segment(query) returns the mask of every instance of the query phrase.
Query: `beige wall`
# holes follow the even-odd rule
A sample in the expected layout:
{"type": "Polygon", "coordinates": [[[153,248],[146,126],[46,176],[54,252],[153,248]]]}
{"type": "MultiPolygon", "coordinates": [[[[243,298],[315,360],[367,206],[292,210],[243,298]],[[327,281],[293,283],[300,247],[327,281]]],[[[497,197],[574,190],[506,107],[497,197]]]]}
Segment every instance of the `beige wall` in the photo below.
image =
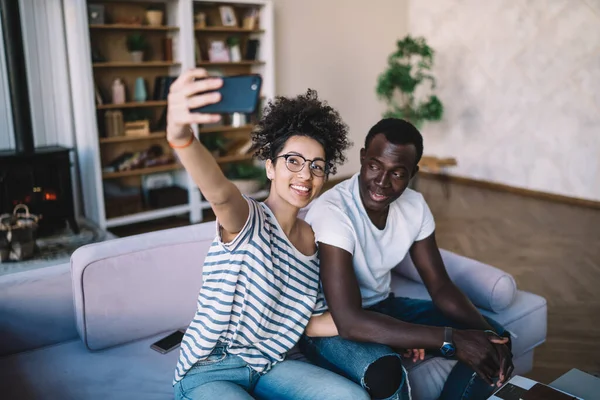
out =
{"type": "Polygon", "coordinates": [[[458,175],[541,191],[600,201],[600,3],[596,0],[526,0],[493,1],[469,0],[438,0],[434,2],[413,0],[409,4],[409,24],[411,34],[425,36],[437,53],[435,73],[439,84],[439,95],[447,111],[442,123],[428,124],[423,128],[426,152],[457,157],[459,165],[453,172],[458,175]]]}
{"type": "Polygon", "coordinates": [[[276,93],[280,95],[295,95],[305,92],[309,87],[318,91],[319,95],[337,109],[350,128],[350,136],[355,145],[348,152],[348,162],[338,170],[338,177],[348,176],[359,170],[359,151],[369,128],[380,119],[384,106],[375,96],[376,79],[385,67],[387,57],[394,49],[395,41],[407,33],[407,0],[377,0],[370,3],[360,0],[274,0],[275,14],[276,93]]]}

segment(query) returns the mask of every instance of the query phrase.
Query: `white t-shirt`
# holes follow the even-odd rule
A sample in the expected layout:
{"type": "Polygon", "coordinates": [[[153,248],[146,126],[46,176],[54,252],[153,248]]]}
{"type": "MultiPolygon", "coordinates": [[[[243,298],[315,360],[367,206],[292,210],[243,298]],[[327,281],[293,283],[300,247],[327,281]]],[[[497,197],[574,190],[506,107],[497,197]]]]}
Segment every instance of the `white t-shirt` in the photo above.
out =
{"type": "Polygon", "coordinates": [[[414,242],[425,239],[435,231],[435,224],[432,214],[422,195],[415,191],[407,188],[399,198],[391,203],[385,228],[381,231],[370,220],[360,198],[359,190],[358,173],[351,178],[340,183],[317,198],[311,206],[305,218],[315,232],[316,241],[344,249],[353,255],[353,265],[361,291],[363,307],[368,307],[386,298],[391,291],[391,270],[403,260],[414,242]]]}

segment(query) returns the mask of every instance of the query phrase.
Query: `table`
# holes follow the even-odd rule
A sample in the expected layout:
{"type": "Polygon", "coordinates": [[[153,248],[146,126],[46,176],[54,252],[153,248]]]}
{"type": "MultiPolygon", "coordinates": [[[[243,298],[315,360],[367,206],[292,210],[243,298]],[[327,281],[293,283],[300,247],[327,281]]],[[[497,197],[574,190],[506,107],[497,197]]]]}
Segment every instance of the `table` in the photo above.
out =
{"type": "Polygon", "coordinates": [[[571,394],[575,396],[583,398],[585,400],[593,400],[600,399],[600,378],[594,376],[574,368],[569,371],[548,385],[554,388],[571,394]]]}
{"type": "MultiPolygon", "coordinates": [[[[419,168],[423,171],[438,175],[441,181],[444,194],[446,199],[448,199],[450,195],[449,184],[448,186],[449,181],[448,177],[445,173],[445,168],[457,165],[457,159],[450,157],[442,158],[440,157],[423,155],[418,164],[419,168]]],[[[417,174],[410,183],[409,187],[412,189],[417,190],[419,174],[417,174]]]]}
{"type": "Polygon", "coordinates": [[[432,156],[428,156],[424,155],[418,163],[419,167],[424,169],[432,173],[439,173],[443,171],[443,168],[457,165],[457,160],[451,157],[443,158],[432,156]]]}

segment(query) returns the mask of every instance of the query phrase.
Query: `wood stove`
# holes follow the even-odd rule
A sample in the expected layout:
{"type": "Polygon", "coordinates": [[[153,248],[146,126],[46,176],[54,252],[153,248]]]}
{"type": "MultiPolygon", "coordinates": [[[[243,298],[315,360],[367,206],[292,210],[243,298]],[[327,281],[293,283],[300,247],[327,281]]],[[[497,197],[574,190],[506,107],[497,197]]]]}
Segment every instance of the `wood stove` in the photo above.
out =
{"type": "Polygon", "coordinates": [[[38,235],[43,236],[64,227],[66,221],[75,233],[79,232],[78,226],[75,220],[70,168],[71,166],[69,154],[70,150],[62,147],[44,147],[35,149],[32,153],[20,153],[12,151],[0,152],[0,213],[10,213],[18,203],[27,205],[31,213],[41,216],[39,224],[38,235]]]}

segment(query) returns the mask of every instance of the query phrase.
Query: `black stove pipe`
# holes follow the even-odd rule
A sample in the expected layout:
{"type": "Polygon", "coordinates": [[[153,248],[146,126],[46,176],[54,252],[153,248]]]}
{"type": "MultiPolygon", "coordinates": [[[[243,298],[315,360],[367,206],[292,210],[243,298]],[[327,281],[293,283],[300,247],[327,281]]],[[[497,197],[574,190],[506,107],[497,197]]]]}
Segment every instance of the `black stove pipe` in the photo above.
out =
{"type": "Polygon", "coordinates": [[[2,21],[2,31],[4,42],[8,80],[12,110],[15,144],[15,149],[17,153],[33,153],[34,149],[34,141],[28,87],[24,49],[19,6],[19,1],[15,0],[0,0],[0,17],[2,21]]]}

